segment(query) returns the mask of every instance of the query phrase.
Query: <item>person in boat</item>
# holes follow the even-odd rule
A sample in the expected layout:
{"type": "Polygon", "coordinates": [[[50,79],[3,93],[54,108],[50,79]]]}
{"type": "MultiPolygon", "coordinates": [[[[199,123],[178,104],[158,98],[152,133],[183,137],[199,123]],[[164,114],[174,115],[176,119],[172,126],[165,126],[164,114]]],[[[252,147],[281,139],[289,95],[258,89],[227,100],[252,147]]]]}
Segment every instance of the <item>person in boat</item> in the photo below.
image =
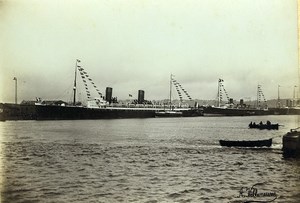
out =
{"type": "Polygon", "coordinates": [[[259,125],[263,125],[263,123],[264,122],[260,121],[259,125]]]}
{"type": "Polygon", "coordinates": [[[268,119],[267,124],[268,125],[269,125],[270,127],[271,123],[268,119]]]}

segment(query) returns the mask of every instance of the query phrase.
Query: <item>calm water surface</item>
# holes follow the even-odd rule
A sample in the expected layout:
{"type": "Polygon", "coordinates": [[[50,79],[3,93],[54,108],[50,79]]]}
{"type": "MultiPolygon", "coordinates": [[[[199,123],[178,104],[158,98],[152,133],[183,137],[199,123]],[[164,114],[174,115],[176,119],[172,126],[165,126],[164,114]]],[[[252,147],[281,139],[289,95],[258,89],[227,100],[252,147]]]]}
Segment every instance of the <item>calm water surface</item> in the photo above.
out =
{"type": "Polygon", "coordinates": [[[269,200],[273,198],[275,193],[277,198],[274,202],[300,202],[300,161],[293,159],[283,159],[281,151],[282,143],[281,136],[291,129],[300,126],[300,116],[264,116],[262,117],[211,117],[177,118],[126,119],[104,120],[64,121],[12,121],[0,122],[0,176],[1,202],[149,202],[243,202],[249,200],[269,200]],[[273,141],[272,149],[257,149],[223,148],[218,145],[218,139],[246,140],[276,137],[273,141]],[[276,131],[248,129],[248,123],[268,120],[285,125],[276,131]],[[242,188],[246,189],[258,183],[262,184],[255,187],[259,192],[272,193],[272,197],[243,197],[238,195],[242,188]]]}

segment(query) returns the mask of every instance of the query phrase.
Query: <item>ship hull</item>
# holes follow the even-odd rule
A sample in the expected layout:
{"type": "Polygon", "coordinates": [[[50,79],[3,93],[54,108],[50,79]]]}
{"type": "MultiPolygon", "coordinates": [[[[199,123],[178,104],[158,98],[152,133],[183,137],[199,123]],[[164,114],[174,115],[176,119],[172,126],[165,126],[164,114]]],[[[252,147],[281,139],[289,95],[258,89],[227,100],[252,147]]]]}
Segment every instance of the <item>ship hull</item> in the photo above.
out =
{"type": "MultiPolygon", "coordinates": [[[[116,107],[96,108],[91,108],[76,106],[69,106],[47,105],[30,105],[8,104],[0,104],[0,120],[4,121],[7,120],[68,120],[91,119],[107,119],[130,118],[154,118],[157,110],[156,108],[120,108],[116,107]]],[[[183,116],[189,117],[192,116],[202,116],[202,111],[198,109],[183,109],[179,111],[181,111],[183,116]]]]}
{"type": "Polygon", "coordinates": [[[264,115],[270,115],[271,112],[267,110],[249,109],[226,108],[210,107],[205,107],[204,110],[204,116],[247,116],[264,115]]]}
{"type": "Polygon", "coordinates": [[[270,108],[266,110],[261,109],[241,108],[242,109],[234,108],[224,108],[214,107],[208,106],[210,107],[204,107],[203,112],[205,117],[206,116],[248,116],[267,115],[300,115],[300,109],[292,108],[270,108]]]}
{"type": "Polygon", "coordinates": [[[72,107],[52,106],[36,106],[37,114],[37,120],[72,120],[77,119],[75,120],[82,119],[105,119],[128,118],[148,118],[155,117],[155,110],[145,110],[139,109],[135,110],[131,109],[111,109],[101,108],[97,109],[82,107],[72,107]]]}
{"type": "Polygon", "coordinates": [[[0,119],[1,121],[10,120],[35,120],[37,117],[36,110],[36,106],[34,105],[24,105],[5,103],[0,103],[0,119]]]}

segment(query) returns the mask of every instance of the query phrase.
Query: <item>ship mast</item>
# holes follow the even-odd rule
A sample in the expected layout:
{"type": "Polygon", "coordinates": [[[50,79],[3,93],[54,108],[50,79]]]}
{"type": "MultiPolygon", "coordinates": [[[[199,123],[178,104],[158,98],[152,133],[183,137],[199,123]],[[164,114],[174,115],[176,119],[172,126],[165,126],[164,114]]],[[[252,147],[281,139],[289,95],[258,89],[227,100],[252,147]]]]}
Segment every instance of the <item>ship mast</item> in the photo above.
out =
{"type": "Polygon", "coordinates": [[[172,101],[171,103],[172,95],[172,76],[173,76],[171,73],[170,78],[170,96],[169,100],[170,104],[170,111],[172,108],[172,101]]]}
{"type": "Polygon", "coordinates": [[[15,80],[15,104],[17,104],[17,77],[14,77],[13,80],[15,80]]]}
{"type": "MultiPolygon", "coordinates": [[[[298,70],[298,95],[300,95],[300,29],[299,31],[300,23],[299,19],[300,17],[300,1],[298,0],[297,1],[297,34],[298,50],[298,65],[297,63],[298,67],[297,66],[298,70]]],[[[297,95],[296,104],[297,106],[298,104],[298,99],[299,99],[297,95]]]]}
{"type": "MultiPolygon", "coordinates": [[[[267,102],[263,93],[262,88],[260,84],[258,84],[257,91],[257,109],[261,109],[261,100],[263,97],[264,103],[263,109],[264,108],[268,108],[267,103],[267,102]]],[[[280,87],[278,84],[278,88],[280,87]]]]}
{"type": "Polygon", "coordinates": [[[259,83],[257,86],[257,95],[256,108],[259,109],[260,105],[259,91],[259,83]]]}
{"type": "Polygon", "coordinates": [[[223,97],[222,93],[222,89],[226,95],[226,96],[228,100],[229,103],[230,97],[229,99],[228,94],[226,90],[225,89],[223,84],[224,80],[219,78],[218,83],[218,91],[217,98],[218,96],[217,106],[220,107],[222,102],[222,95],[223,97]]]}
{"type": "Polygon", "coordinates": [[[74,85],[73,89],[74,93],[73,98],[73,104],[75,107],[76,103],[76,85],[77,71],[78,66],[77,63],[81,61],[77,59],[76,61],[75,68],[75,72],[74,85]]]}
{"type": "Polygon", "coordinates": [[[220,99],[221,101],[220,96],[221,98],[220,91],[221,91],[220,88],[221,79],[219,79],[218,82],[218,91],[217,95],[218,99],[217,103],[217,107],[220,107],[220,99]]]}

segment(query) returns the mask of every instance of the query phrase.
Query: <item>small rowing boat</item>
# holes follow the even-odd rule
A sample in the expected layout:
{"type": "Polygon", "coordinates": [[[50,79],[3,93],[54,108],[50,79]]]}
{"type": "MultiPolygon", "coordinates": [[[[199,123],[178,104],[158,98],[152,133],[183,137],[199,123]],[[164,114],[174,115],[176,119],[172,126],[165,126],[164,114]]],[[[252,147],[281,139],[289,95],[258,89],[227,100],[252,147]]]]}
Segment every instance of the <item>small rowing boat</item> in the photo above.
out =
{"type": "Polygon", "coordinates": [[[252,121],[249,125],[249,128],[254,128],[263,130],[262,129],[274,130],[278,130],[279,126],[278,122],[277,124],[272,124],[269,122],[268,122],[265,124],[264,125],[261,121],[259,124],[255,124],[255,121],[253,124],[252,121]]]}
{"type": "Polygon", "coordinates": [[[270,139],[261,140],[245,141],[235,141],[223,140],[219,140],[219,142],[221,146],[232,147],[270,147],[272,144],[272,138],[270,139]]]}

